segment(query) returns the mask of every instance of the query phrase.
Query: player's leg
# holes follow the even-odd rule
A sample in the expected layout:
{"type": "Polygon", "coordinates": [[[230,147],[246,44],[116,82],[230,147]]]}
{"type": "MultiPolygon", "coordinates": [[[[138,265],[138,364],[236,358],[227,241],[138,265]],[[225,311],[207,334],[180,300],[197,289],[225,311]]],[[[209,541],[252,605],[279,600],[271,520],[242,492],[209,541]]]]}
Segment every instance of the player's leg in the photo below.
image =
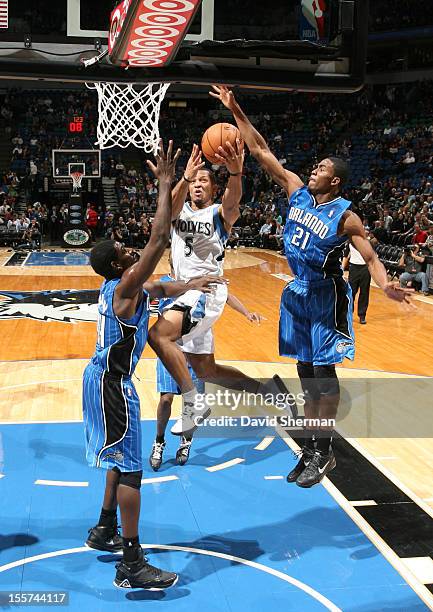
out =
{"type": "Polygon", "coordinates": [[[312,326],[312,341],[315,384],[320,397],[318,402],[319,416],[321,424],[316,434],[317,438],[315,453],[309,464],[296,481],[299,486],[308,488],[320,482],[328,472],[334,468],[336,463],[332,447],[333,430],[337,415],[340,398],[340,388],[334,364],[339,363],[345,358],[354,359],[354,340],[352,318],[353,311],[350,285],[341,278],[319,287],[311,291],[312,326]]]}
{"type": "Polygon", "coordinates": [[[308,465],[316,450],[316,443],[318,435],[317,428],[313,423],[319,416],[319,406],[320,394],[315,380],[314,367],[311,362],[306,362],[298,361],[297,366],[297,370],[304,396],[304,406],[305,424],[303,432],[303,438],[304,442],[301,450],[299,453],[299,459],[296,465],[287,476],[287,482],[291,483],[296,481],[304,470],[308,465]]]}
{"type": "Polygon", "coordinates": [[[171,409],[174,395],[171,393],[161,393],[157,409],[157,421],[156,436],[152,446],[151,452],[149,458],[150,465],[154,471],[158,471],[162,463],[164,450],[166,445],[165,436],[166,427],[171,415],[171,409]]]}
{"type": "MultiPolygon", "coordinates": [[[[85,426],[86,456],[89,465],[93,467],[97,466],[97,456],[104,433],[101,429],[103,411],[101,399],[101,373],[89,364],[86,368],[83,375],[83,418],[85,426]]],[[[107,472],[105,490],[98,523],[89,530],[86,546],[99,550],[110,552],[120,552],[122,548],[122,540],[118,531],[117,510],[117,496],[118,474],[109,468],[107,472]]]]}
{"type": "MultiPolygon", "coordinates": [[[[143,556],[139,540],[139,522],[141,502],[142,457],[141,448],[141,425],[139,399],[133,383],[129,380],[119,384],[121,393],[128,415],[127,427],[119,441],[107,449],[107,453],[101,453],[101,461],[114,465],[114,469],[119,472],[119,481],[117,491],[117,498],[121,515],[122,529],[123,558],[116,566],[116,573],[114,585],[121,588],[163,589],[173,585],[178,579],[177,575],[151,566],[143,556]]],[[[110,407],[106,406],[107,436],[109,432],[109,417],[110,407]]],[[[119,409],[116,413],[117,417],[123,413],[120,409],[121,399],[117,398],[119,409]]],[[[113,399],[114,386],[110,391],[113,399]]]]}
{"type": "Polygon", "coordinates": [[[361,323],[364,324],[366,323],[366,315],[369,303],[371,276],[368,270],[367,266],[362,266],[360,277],[360,281],[359,286],[360,289],[358,301],[358,315],[361,323]]]}
{"type": "MultiPolygon", "coordinates": [[[[360,266],[349,264],[350,266],[349,271],[349,275],[348,279],[352,292],[352,303],[354,308],[356,296],[360,287],[361,273],[360,266]]],[[[359,301],[358,303],[358,311],[359,309],[359,301]]]]}
{"type": "Polygon", "coordinates": [[[184,355],[176,342],[183,335],[182,332],[184,327],[185,311],[172,308],[164,312],[158,319],[158,321],[150,328],[148,336],[148,342],[171,375],[175,379],[183,394],[194,389],[194,385],[188,369],[188,365],[184,355]]]}

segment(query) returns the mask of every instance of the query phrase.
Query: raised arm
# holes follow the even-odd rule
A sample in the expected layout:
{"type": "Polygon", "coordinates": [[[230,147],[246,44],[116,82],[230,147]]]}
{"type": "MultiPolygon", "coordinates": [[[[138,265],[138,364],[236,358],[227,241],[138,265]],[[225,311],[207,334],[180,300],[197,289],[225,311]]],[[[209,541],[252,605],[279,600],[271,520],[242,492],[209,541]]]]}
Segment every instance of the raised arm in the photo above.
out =
{"type": "Polygon", "coordinates": [[[384,292],[387,297],[396,301],[410,303],[410,296],[413,290],[399,287],[397,283],[389,282],[386,270],[366,237],[365,230],[360,218],[354,213],[348,211],[343,218],[343,233],[347,235],[352,244],[362,256],[368,267],[370,273],[373,279],[376,283],[384,292]]]}
{"type": "Polygon", "coordinates": [[[187,197],[189,189],[189,184],[192,183],[196,176],[198,170],[204,167],[205,163],[202,161],[201,152],[198,145],[194,144],[193,148],[184,173],[180,180],[173,189],[172,194],[173,207],[172,210],[172,219],[173,221],[178,217],[181,212],[187,197]]]}
{"type": "Polygon", "coordinates": [[[244,156],[244,152],[240,140],[237,140],[234,148],[229,141],[226,142],[225,148],[219,147],[218,152],[214,155],[221,163],[225,165],[229,173],[229,178],[222,200],[222,204],[220,208],[220,213],[224,221],[227,231],[229,231],[239,217],[240,213],[239,208],[242,195],[242,173],[244,156]]]}
{"type": "Polygon", "coordinates": [[[173,141],[169,142],[167,154],[165,154],[161,139],[159,153],[156,157],[157,162],[156,166],[148,160],[147,164],[158,179],[159,194],[157,211],[155,216],[150,238],[138,261],[124,272],[120,282],[116,289],[116,297],[121,300],[134,298],[142,288],[145,281],[151,276],[165,249],[169,239],[171,227],[172,207],[171,186],[174,176],[176,162],[180,154],[180,149],[172,156],[173,141]]]}
{"type": "Polygon", "coordinates": [[[197,290],[203,293],[212,293],[216,284],[226,284],[227,280],[221,277],[203,276],[188,280],[187,282],[182,281],[160,282],[162,281],[148,282],[144,283],[143,289],[149,294],[150,298],[175,298],[190,290],[197,290]]]}
{"type": "Polygon", "coordinates": [[[283,187],[289,196],[295,191],[303,186],[303,182],[298,175],[283,168],[271,151],[261,134],[256,130],[235,99],[232,91],[229,91],[227,87],[223,86],[213,86],[214,91],[208,93],[215,98],[220,100],[233,114],[243,139],[247,145],[251,153],[257,160],[260,164],[271,176],[276,183],[283,187]]]}

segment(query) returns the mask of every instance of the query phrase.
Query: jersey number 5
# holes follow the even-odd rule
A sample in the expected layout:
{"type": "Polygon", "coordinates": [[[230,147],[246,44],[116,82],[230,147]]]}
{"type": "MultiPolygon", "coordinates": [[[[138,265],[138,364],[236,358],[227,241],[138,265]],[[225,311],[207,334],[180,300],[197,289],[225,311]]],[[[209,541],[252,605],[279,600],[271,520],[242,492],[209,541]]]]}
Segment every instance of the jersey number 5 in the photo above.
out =
{"type": "Polygon", "coordinates": [[[193,237],[190,236],[185,239],[185,251],[184,253],[185,257],[190,257],[193,251],[193,237]]]}
{"type": "Polygon", "coordinates": [[[303,250],[305,249],[309,239],[311,233],[298,226],[296,229],[291,241],[291,244],[301,248],[303,250]],[[302,244],[301,242],[302,239],[302,244]]]}

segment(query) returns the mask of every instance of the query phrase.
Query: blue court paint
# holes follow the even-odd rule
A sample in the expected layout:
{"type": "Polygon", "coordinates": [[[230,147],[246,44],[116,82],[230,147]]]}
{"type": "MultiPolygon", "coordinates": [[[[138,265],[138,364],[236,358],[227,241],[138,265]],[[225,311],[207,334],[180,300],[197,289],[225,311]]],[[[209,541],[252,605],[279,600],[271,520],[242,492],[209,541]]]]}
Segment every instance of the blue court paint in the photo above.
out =
{"type": "MultiPolygon", "coordinates": [[[[42,554],[82,547],[89,529],[99,516],[104,480],[104,471],[87,468],[84,457],[83,427],[81,423],[56,424],[6,425],[1,427],[2,457],[0,491],[1,534],[0,539],[0,590],[68,590],[70,595],[70,610],[114,611],[131,609],[135,602],[153,602],[162,610],[218,612],[316,611],[328,609],[313,596],[298,586],[260,569],[224,557],[228,555],[281,572],[327,598],[337,609],[354,612],[385,610],[421,611],[427,609],[412,590],[321,486],[304,491],[281,480],[268,481],[263,478],[270,474],[285,474],[296,462],[279,437],[264,451],[253,450],[259,439],[195,439],[189,463],[183,469],[173,464],[178,438],[168,435],[163,467],[156,475],[145,463],[143,477],[178,475],[179,479],[142,486],[141,542],[177,546],[180,550],[149,550],[149,561],[180,574],[179,584],[165,592],[121,591],[112,586],[117,556],[95,551],[80,551],[40,560],[2,571],[6,564],[42,554]],[[89,487],[77,488],[34,485],[35,479],[89,481],[89,487]],[[209,473],[205,468],[240,456],[246,461],[220,472],[209,473]],[[184,547],[217,553],[223,557],[184,551],[184,547]]],[[[143,457],[148,458],[156,424],[151,421],[143,421],[143,457]]]]}
{"type": "Polygon", "coordinates": [[[69,252],[31,252],[24,264],[26,266],[82,266],[89,265],[89,254],[85,252],[75,251],[69,252]]]}

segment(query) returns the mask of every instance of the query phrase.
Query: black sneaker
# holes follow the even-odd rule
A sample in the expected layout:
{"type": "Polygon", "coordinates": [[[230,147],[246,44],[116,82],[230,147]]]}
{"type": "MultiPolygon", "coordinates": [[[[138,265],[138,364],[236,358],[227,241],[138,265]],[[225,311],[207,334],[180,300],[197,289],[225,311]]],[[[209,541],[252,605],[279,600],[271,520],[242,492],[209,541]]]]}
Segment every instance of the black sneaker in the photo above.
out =
{"type": "Polygon", "coordinates": [[[365,316],[360,316],[359,320],[360,324],[365,324],[367,323],[366,320],[365,316]]]}
{"type": "Polygon", "coordinates": [[[125,589],[139,588],[154,591],[163,590],[176,584],[178,577],[177,573],[168,572],[150,565],[140,548],[139,557],[137,561],[127,564],[123,560],[116,564],[116,576],[113,582],[114,586],[125,589]]]}
{"type": "Polygon", "coordinates": [[[300,450],[295,452],[295,456],[299,456],[299,461],[289,474],[287,475],[286,480],[290,483],[295,482],[302,472],[308,466],[310,461],[314,454],[314,451],[305,446],[300,450]]]}
{"type": "Polygon", "coordinates": [[[179,465],[185,465],[188,460],[191,448],[192,440],[187,440],[183,435],[181,439],[180,445],[176,453],[176,463],[179,465]]]}
{"type": "Polygon", "coordinates": [[[117,525],[113,527],[106,527],[98,525],[88,530],[89,536],[85,543],[86,546],[93,549],[115,553],[116,552],[122,552],[122,539],[119,533],[117,525]]]}
{"type": "Polygon", "coordinates": [[[311,459],[308,465],[301,473],[296,480],[297,485],[304,488],[309,488],[318,483],[325,477],[328,472],[335,468],[336,462],[332,449],[331,448],[328,454],[323,454],[319,451],[316,450],[311,459]]]}
{"type": "Polygon", "coordinates": [[[149,461],[150,465],[154,471],[158,471],[162,463],[163,454],[166,444],[165,442],[160,443],[156,441],[154,441],[151,453],[149,457],[149,461]]]}

